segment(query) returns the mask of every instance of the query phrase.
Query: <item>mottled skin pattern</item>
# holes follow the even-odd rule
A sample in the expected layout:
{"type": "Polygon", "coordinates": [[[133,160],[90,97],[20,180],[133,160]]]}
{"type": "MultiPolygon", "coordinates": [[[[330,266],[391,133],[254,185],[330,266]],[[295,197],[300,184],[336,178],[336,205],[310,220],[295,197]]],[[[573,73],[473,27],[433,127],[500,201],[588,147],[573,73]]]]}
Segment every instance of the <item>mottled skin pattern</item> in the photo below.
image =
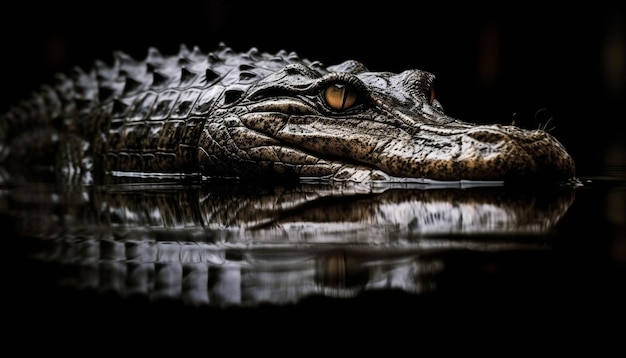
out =
{"type": "Polygon", "coordinates": [[[97,61],[90,73],[77,69],[67,76],[59,75],[56,85],[45,86],[30,99],[14,107],[0,118],[0,161],[47,168],[88,181],[103,175],[134,176],[155,173],[231,177],[256,180],[290,178],[365,181],[398,181],[422,178],[445,181],[467,180],[561,182],[575,177],[574,162],[559,142],[544,130],[524,130],[514,126],[469,124],[447,116],[432,95],[433,75],[422,70],[408,70],[400,73],[370,72],[360,63],[351,61],[328,67],[283,51],[274,54],[262,53],[254,48],[245,53],[237,53],[221,44],[217,50],[208,54],[183,46],[176,56],[164,56],[152,47],[144,61],[137,61],[122,53],[116,53],[112,66],[97,61]],[[338,101],[328,94],[339,93],[338,101]]]}

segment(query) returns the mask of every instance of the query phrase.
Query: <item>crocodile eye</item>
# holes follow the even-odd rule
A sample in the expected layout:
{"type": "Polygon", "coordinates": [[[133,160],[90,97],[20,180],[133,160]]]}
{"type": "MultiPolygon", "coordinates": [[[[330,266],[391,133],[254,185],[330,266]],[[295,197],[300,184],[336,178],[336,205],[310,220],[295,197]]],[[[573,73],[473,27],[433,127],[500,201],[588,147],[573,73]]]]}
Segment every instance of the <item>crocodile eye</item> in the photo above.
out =
{"type": "Polygon", "coordinates": [[[334,83],[329,85],[326,89],[324,93],[324,97],[328,105],[333,109],[339,111],[345,110],[349,108],[354,105],[357,99],[357,93],[354,88],[348,85],[338,83],[334,83]]]}

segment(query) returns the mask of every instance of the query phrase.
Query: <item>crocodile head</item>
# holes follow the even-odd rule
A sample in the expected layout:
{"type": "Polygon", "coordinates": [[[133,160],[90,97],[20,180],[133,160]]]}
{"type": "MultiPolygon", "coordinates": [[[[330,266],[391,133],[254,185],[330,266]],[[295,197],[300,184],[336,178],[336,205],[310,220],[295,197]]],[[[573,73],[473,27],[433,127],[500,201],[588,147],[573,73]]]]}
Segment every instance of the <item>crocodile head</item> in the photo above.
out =
{"type": "Polygon", "coordinates": [[[425,178],[440,181],[504,181],[562,182],[575,177],[574,162],[562,145],[545,130],[526,130],[510,125],[475,125],[447,116],[433,94],[433,74],[419,70],[408,70],[401,73],[371,72],[359,62],[349,61],[326,69],[318,63],[292,63],[268,74],[244,90],[233,88],[225,91],[219,108],[208,122],[201,136],[198,159],[203,172],[228,172],[235,176],[274,174],[307,178],[328,178],[336,180],[377,180],[390,181],[425,178]]]}
{"type": "Polygon", "coordinates": [[[0,161],[12,162],[20,169],[27,162],[90,179],[90,172],[118,175],[175,174],[201,174],[210,177],[233,177],[271,180],[278,177],[364,182],[371,181],[478,181],[554,183],[574,178],[575,168],[571,157],[555,138],[543,130],[524,130],[514,126],[470,124],[447,116],[433,94],[434,75],[420,70],[408,70],[400,73],[371,72],[359,62],[351,61],[328,67],[283,51],[273,54],[252,50],[239,54],[221,43],[217,50],[206,54],[195,48],[191,52],[183,45],[178,55],[164,56],[152,47],[144,61],[137,61],[122,53],[116,53],[112,67],[98,61],[89,73],[76,68],[69,76],[59,76],[57,85],[44,87],[41,92],[0,117],[0,161]]]}

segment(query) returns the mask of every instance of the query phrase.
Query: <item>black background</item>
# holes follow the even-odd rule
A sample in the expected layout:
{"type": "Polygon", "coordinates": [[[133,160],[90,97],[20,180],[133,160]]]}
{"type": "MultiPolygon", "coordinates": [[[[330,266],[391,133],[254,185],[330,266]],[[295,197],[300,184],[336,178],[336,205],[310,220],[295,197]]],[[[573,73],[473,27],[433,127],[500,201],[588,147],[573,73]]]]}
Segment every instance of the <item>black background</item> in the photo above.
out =
{"type": "Polygon", "coordinates": [[[371,70],[396,72],[415,67],[435,73],[438,98],[449,115],[471,122],[510,123],[514,115],[518,124],[535,127],[551,118],[552,133],[572,152],[581,176],[601,175],[612,151],[621,148],[616,155],[623,165],[626,76],[626,25],[624,5],[550,6],[543,4],[488,6],[455,4],[443,2],[353,2],[324,1],[312,2],[215,1],[179,1],[134,4],[115,0],[106,2],[70,3],[24,1],[12,4],[2,12],[1,33],[3,81],[0,112],[52,79],[55,72],[70,70],[75,64],[88,70],[97,58],[111,64],[113,51],[121,50],[140,60],[145,57],[149,46],[156,46],[164,53],[176,53],[181,43],[209,52],[222,42],[241,52],[254,46],[263,51],[274,52],[283,49],[329,65],[348,59],[360,60],[371,70]]]}
{"type": "MultiPolygon", "coordinates": [[[[623,5],[602,6],[588,2],[581,6],[520,5],[515,3],[485,6],[401,1],[343,3],[336,1],[298,2],[182,1],[135,3],[118,1],[62,3],[24,1],[5,5],[0,15],[1,81],[0,112],[28,95],[42,83],[53,81],[53,73],[69,71],[75,64],[87,70],[97,58],[111,64],[113,51],[121,50],[140,60],[146,56],[148,46],[156,46],[164,53],[176,53],[181,43],[210,51],[222,42],[241,52],[253,46],[268,53],[284,49],[330,66],[350,58],[363,62],[370,70],[396,72],[417,67],[435,73],[438,98],[449,115],[471,122],[508,123],[514,118],[532,128],[552,117],[553,134],[572,152],[580,176],[600,176],[611,172],[609,165],[624,165],[626,82],[626,19],[623,5]]],[[[444,340],[466,335],[474,338],[474,348],[481,349],[504,340],[510,344],[504,353],[546,342],[576,350],[577,344],[595,347],[588,339],[591,331],[609,332],[604,342],[614,343],[612,324],[623,328],[623,321],[611,319],[613,312],[623,315],[623,305],[616,294],[624,273],[614,274],[607,252],[623,253],[623,249],[609,250],[608,245],[623,245],[623,241],[608,241],[621,234],[599,232],[595,223],[606,223],[601,209],[606,205],[582,189],[578,205],[565,221],[560,249],[553,252],[495,256],[491,262],[479,254],[464,258],[459,268],[443,278],[443,296],[414,298],[403,295],[368,296],[352,301],[313,299],[293,308],[218,311],[127,303],[103,298],[57,295],[38,308],[41,300],[36,294],[48,288],[31,288],[33,295],[17,311],[18,333],[37,339],[48,336],[48,349],[93,352],[110,346],[116,349],[129,342],[151,351],[173,346],[202,349],[208,356],[217,345],[232,353],[261,346],[247,345],[248,339],[259,335],[266,337],[265,351],[285,350],[286,337],[297,339],[297,354],[314,346],[322,349],[338,342],[346,349],[376,347],[382,335],[393,338],[385,342],[385,351],[397,333],[397,345],[417,350],[433,336],[444,340]],[[501,268],[499,277],[482,275],[491,263],[501,268]],[[75,336],[92,344],[89,351],[75,345],[75,336]],[[221,336],[234,338],[235,342],[215,340],[224,326],[221,336]],[[568,288],[554,287],[555,278],[568,288]],[[446,281],[458,288],[445,291],[446,281]],[[140,342],[145,332],[153,338],[140,342]],[[475,271],[482,280],[477,285],[475,271]]],[[[448,342],[443,349],[454,349],[454,342],[448,342]]]]}

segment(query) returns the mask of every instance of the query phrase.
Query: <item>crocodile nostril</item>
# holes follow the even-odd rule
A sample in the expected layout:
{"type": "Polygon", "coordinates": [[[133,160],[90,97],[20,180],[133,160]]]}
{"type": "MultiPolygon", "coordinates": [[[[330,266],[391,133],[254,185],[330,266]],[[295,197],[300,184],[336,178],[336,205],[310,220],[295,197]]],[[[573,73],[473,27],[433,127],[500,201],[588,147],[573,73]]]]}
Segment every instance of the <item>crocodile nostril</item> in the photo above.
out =
{"type": "Polygon", "coordinates": [[[495,143],[503,141],[505,139],[506,135],[503,133],[487,130],[476,130],[467,133],[467,137],[468,136],[480,142],[487,143],[495,143]]]}

